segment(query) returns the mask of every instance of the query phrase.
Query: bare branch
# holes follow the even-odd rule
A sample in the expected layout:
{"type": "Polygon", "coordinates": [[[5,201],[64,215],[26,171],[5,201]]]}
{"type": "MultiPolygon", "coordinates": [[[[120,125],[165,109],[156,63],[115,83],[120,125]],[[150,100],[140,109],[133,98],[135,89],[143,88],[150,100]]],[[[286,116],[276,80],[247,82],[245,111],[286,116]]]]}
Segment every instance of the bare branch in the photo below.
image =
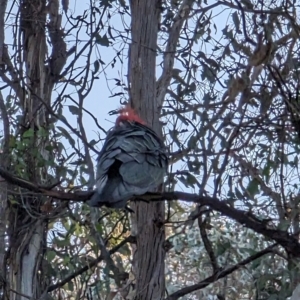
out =
{"type": "MultiPolygon", "coordinates": [[[[94,267],[105,258],[103,257],[102,253],[99,257],[87,264],[64,279],[57,283],[48,287],[47,292],[50,292],[55,290],[61,287],[83,273],[94,267]]],[[[123,246],[127,243],[133,243],[135,242],[135,238],[131,236],[129,236],[112,249],[108,251],[109,255],[111,255],[115,253],[123,246]]]]}
{"type": "Polygon", "coordinates": [[[175,18],[174,17],[174,22],[171,28],[167,44],[163,61],[163,72],[157,82],[157,101],[160,106],[162,106],[166,93],[172,77],[172,72],[174,64],[174,60],[176,53],[177,46],[180,35],[181,30],[185,20],[188,18],[194,2],[193,0],[184,0],[181,5],[175,18]]]}
{"type": "Polygon", "coordinates": [[[3,49],[5,46],[4,42],[5,36],[4,29],[5,31],[5,23],[4,21],[5,17],[5,13],[7,5],[7,0],[4,0],[0,2],[0,67],[3,63],[3,49]]]}
{"type": "Polygon", "coordinates": [[[62,17],[59,13],[59,4],[58,0],[51,0],[48,5],[49,7],[49,18],[50,20],[48,24],[49,32],[49,36],[51,40],[52,46],[52,51],[49,66],[50,64],[50,71],[53,76],[57,76],[59,75],[67,60],[67,49],[66,44],[64,40],[64,33],[62,28],[61,30],[61,21],[62,17]]]}
{"type": "Polygon", "coordinates": [[[122,283],[128,279],[128,273],[120,271],[118,267],[115,264],[112,258],[111,257],[111,253],[106,248],[106,246],[104,240],[101,235],[97,230],[96,226],[99,218],[98,214],[99,212],[96,208],[92,208],[92,212],[91,214],[92,220],[90,228],[94,237],[95,237],[98,246],[101,251],[101,255],[106,264],[108,268],[108,269],[112,271],[114,280],[115,280],[116,284],[119,288],[122,288],[122,283]]]}
{"type": "Polygon", "coordinates": [[[202,240],[203,240],[204,246],[208,255],[210,259],[211,264],[213,269],[213,273],[216,273],[219,269],[219,267],[217,259],[213,250],[213,248],[212,244],[207,235],[206,229],[207,221],[207,217],[204,217],[202,213],[198,218],[198,225],[200,232],[202,240]]]}
{"type": "Polygon", "coordinates": [[[278,244],[273,244],[265,249],[256,253],[256,254],[252,255],[231,267],[225,268],[216,272],[211,276],[198,283],[184,288],[172,294],[166,298],[164,299],[167,300],[176,300],[183,296],[188,294],[197,290],[199,290],[207,286],[212,283],[216,282],[217,280],[226,276],[257,259],[265,255],[273,252],[273,247],[274,249],[277,245],[278,244]]]}
{"type": "MultiPolygon", "coordinates": [[[[196,203],[207,206],[219,212],[223,215],[232,219],[260,234],[272,239],[282,246],[289,254],[299,258],[300,254],[300,244],[294,236],[282,230],[270,229],[263,220],[258,219],[256,216],[249,212],[237,209],[230,206],[224,201],[214,197],[202,196],[195,194],[180,192],[170,192],[168,193],[149,193],[143,196],[139,196],[131,200],[138,201],[170,201],[179,200],[192,203],[196,203]]],[[[27,181],[11,175],[10,173],[0,168],[0,175],[11,183],[28,189],[43,194],[43,195],[66,201],[87,201],[91,196],[93,192],[84,192],[82,191],[74,193],[66,193],[57,191],[49,190],[33,184],[27,181]]]]}
{"type": "MultiPolygon", "coordinates": [[[[9,163],[8,158],[9,160],[9,136],[10,130],[9,123],[9,119],[6,107],[5,108],[5,104],[1,90],[0,92],[0,110],[2,121],[3,119],[4,142],[3,146],[1,150],[2,152],[1,154],[4,158],[5,156],[5,165],[7,166],[9,163]]],[[[4,167],[4,161],[2,161],[1,164],[2,167],[4,167]]]]}

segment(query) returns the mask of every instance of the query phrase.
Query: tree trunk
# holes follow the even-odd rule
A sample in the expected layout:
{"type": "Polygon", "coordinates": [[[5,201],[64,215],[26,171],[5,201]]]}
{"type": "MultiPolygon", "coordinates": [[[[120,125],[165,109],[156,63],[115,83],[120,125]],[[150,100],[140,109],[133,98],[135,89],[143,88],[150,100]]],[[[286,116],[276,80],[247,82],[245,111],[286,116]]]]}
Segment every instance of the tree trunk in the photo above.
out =
{"type": "MultiPolygon", "coordinates": [[[[6,241],[6,228],[7,198],[7,185],[0,177],[1,182],[0,183],[0,299],[3,299],[4,293],[4,287],[6,275],[5,249],[6,241]]],[[[0,167],[7,168],[9,164],[9,146],[8,142],[9,132],[9,120],[7,115],[4,100],[0,90],[0,115],[3,122],[4,142],[1,148],[0,159],[0,167]]],[[[5,26],[4,21],[7,4],[7,0],[0,1],[0,65],[4,64],[3,63],[4,36],[4,30],[5,26]]]]}
{"type": "MultiPolygon", "coordinates": [[[[0,299],[3,299],[5,282],[6,274],[6,263],[5,259],[6,253],[6,243],[7,243],[6,239],[7,233],[6,226],[7,216],[6,218],[7,210],[7,190],[8,186],[6,182],[0,177],[0,299]]],[[[4,129],[3,131],[5,136],[0,155],[0,163],[1,167],[6,168],[9,166],[9,147],[8,143],[9,129],[8,125],[9,123],[5,108],[4,100],[1,91],[0,93],[0,105],[1,117],[3,121],[4,129]]]]}
{"type": "MultiPolygon", "coordinates": [[[[17,42],[20,48],[18,60],[25,75],[19,78],[18,86],[14,85],[13,88],[18,98],[23,113],[19,130],[20,144],[24,145],[25,150],[22,155],[22,159],[25,163],[22,169],[22,174],[18,173],[16,168],[12,170],[16,175],[27,179],[36,184],[50,184],[48,174],[47,164],[41,165],[41,161],[45,162],[51,158],[51,154],[45,149],[49,144],[49,135],[39,134],[42,130],[49,133],[49,112],[51,100],[51,95],[55,81],[66,60],[65,53],[66,46],[62,38],[62,32],[60,28],[59,4],[57,0],[51,0],[46,8],[46,1],[38,0],[22,0],[19,9],[20,14],[19,35],[17,42]],[[52,48],[50,59],[48,59],[46,40],[46,27],[48,30],[52,48]],[[24,136],[26,132],[31,134],[24,136]]],[[[46,241],[48,221],[42,214],[41,206],[48,200],[40,196],[30,195],[17,188],[11,196],[15,200],[8,203],[8,223],[9,249],[7,260],[8,272],[5,299],[15,300],[38,299],[46,289],[47,282],[45,282],[46,274],[41,273],[41,265],[46,248],[46,241]]],[[[18,165],[18,157],[14,157],[13,167],[18,165]]],[[[15,70],[15,74],[20,74],[19,70],[15,70]]]]}
{"type": "MultiPolygon", "coordinates": [[[[131,3],[132,21],[131,25],[132,31],[132,43],[130,49],[129,74],[131,104],[145,121],[161,136],[162,134],[162,128],[159,119],[161,106],[157,103],[156,94],[156,51],[158,32],[161,1],[133,0],[131,3]]],[[[140,202],[132,205],[134,211],[132,223],[133,229],[133,234],[136,235],[137,241],[133,259],[134,263],[134,267],[133,271],[135,275],[136,285],[135,299],[147,300],[154,299],[162,299],[165,291],[164,266],[165,253],[163,246],[165,238],[164,225],[164,203],[144,203],[140,202]]]]}

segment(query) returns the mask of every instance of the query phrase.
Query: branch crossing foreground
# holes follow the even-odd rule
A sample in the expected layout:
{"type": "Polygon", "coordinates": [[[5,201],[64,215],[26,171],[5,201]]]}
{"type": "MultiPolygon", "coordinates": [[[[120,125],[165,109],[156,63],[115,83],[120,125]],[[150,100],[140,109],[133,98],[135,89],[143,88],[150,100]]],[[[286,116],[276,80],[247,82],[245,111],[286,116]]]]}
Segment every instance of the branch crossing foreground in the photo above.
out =
{"type": "MultiPolygon", "coordinates": [[[[248,228],[271,239],[283,247],[289,255],[296,257],[300,257],[300,244],[295,236],[292,235],[285,231],[278,229],[273,225],[271,229],[266,220],[257,218],[256,216],[249,212],[237,209],[232,206],[228,205],[227,201],[223,201],[217,198],[182,192],[173,191],[175,192],[149,193],[131,200],[134,201],[174,201],[178,200],[207,206],[214,210],[231,219],[234,220],[248,228]]],[[[28,181],[13,175],[2,168],[0,168],[0,175],[9,183],[31,191],[37,193],[59,200],[63,201],[86,202],[93,194],[93,192],[87,191],[65,192],[53,190],[53,187],[47,187],[34,184],[28,181]]]]}

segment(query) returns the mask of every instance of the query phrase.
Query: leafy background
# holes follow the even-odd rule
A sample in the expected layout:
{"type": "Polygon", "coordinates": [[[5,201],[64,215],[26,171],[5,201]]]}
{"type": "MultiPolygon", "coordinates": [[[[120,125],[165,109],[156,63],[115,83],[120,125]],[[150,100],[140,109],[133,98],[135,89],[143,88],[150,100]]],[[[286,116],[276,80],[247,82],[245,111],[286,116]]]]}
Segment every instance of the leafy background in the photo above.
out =
{"type": "MultiPolygon", "coordinates": [[[[212,4],[205,1],[173,0],[163,2],[157,46],[157,85],[162,87],[165,72],[170,72],[171,80],[166,89],[161,119],[164,125],[164,135],[171,162],[165,185],[166,191],[178,191],[220,199],[232,208],[242,210],[247,218],[252,218],[266,229],[287,233],[298,241],[299,231],[299,180],[298,165],[300,126],[298,101],[299,81],[299,4],[295,1],[216,1],[212,4]],[[168,63],[173,61],[175,65],[168,69],[168,63]]],[[[94,176],[94,163],[107,131],[115,118],[107,114],[128,99],[127,67],[129,46],[131,42],[130,27],[131,13],[127,1],[102,0],[85,3],[61,3],[58,11],[62,16],[63,40],[68,54],[63,68],[53,87],[47,128],[20,128],[26,110],[22,105],[19,93],[21,89],[29,90],[25,65],[19,53],[22,45],[20,19],[20,5],[16,2],[8,2],[5,20],[6,43],[11,64],[6,71],[0,71],[2,99],[1,115],[5,110],[9,121],[9,146],[14,175],[30,180],[27,161],[24,155],[30,148],[34,164],[47,175],[42,184],[53,185],[59,191],[75,191],[91,189],[94,176]],[[44,153],[37,147],[32,150],[32,139],[37,136],[41,143],[46,139],[44,153]],[[13,86],[16,78],[20,87],[13,86]]],[[[171,299],[268,299],[287,299],[299,283],[299,259],[295,253],[275,244],[273,239],[254,230],[208,205],[201,206],[181,201],[166,202],[166,298],[171,299]]],[[[62,202],[57,199],[44,200],[39,210],[25,200],[29,191],[13,188],[10,192],[9,203],[13,206],[22,201],[26,216],[47,222],[46,238],[47,242],[40,275],[52,299],[120,299],[126,295],[129,300],[134,280],[131,272],[132,256],[131,218],[127,212],[102,209],[97,214],[97,225],[93,224],[90,210],[86,205],[76,202],[62,202]],[[112,262],[119,271],[129,273],[121,288],[111,274],[109,263],[105,262],[101,240],[111,253],[112,262]]],[[[49,55],[45,63],[55,63],[50,54],[55,47],[55,41],[48,30],[46,40],[49,55]]],[[[5,231],[7,250],[11,247],[11,236],[5,231]]],[[[3,148],[7,136],[3,126],[3,148]]],[[[25,221],[18,230],[28,226],[25,221]]],[[[48,24],[54,21],[48,16],[48,24]]]]}

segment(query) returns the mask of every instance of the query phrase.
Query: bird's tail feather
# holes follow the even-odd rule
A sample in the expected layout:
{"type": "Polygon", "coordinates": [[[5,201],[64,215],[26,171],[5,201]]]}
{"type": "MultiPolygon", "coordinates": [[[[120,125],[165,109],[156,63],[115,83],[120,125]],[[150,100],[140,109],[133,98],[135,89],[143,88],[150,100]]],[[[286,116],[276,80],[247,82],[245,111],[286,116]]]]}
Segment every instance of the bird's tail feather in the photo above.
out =
{"type": "Polygon", "coordinates": [[[102,198],[100,194],[96,191],[95,192],[90,199],[86,202],[89,206],[94,207],[100,207],[104,205],[105,205],[105,201],[104,203],[101,199],[102,198]]]}

